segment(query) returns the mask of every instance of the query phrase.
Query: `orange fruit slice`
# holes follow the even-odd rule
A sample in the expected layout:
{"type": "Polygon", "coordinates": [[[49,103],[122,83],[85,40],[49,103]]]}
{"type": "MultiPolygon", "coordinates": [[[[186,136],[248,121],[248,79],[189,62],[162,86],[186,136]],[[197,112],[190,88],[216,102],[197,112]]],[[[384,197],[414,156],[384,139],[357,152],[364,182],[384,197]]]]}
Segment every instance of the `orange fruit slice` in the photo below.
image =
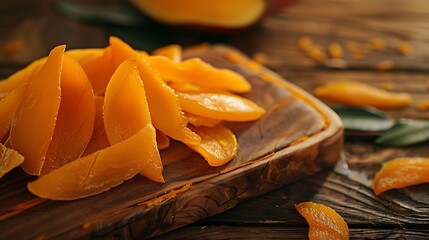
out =
{"type": "Polygon", "coordinates": [[[347,240],[349,237],[349,232],[347,223],[344,220],[336,211],[329,207],[325,205],[317,203],[309,202],[303,202],[295,205],[296,210],[305,218],[309,225],[309,231],[308,236],[310,240],[323,240],[328,239],[347,240]]]}
{"type": "Polygon", "coordinates": [[[393,160],[386,162],[382,167],[376,174],[373,181],[373,188],[376,195],[378,195],[385,191],[392,189],[398,188],[402,188],[423,183],[429,183],[429,158],[398,158],[393,160]]]}

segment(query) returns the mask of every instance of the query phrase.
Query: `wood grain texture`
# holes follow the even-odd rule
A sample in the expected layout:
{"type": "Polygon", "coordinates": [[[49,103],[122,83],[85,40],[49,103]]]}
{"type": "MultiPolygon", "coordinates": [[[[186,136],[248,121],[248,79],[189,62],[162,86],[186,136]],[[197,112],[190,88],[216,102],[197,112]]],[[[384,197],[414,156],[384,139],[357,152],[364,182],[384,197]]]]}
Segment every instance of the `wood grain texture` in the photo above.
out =
{"type": "MultiPolygon", "coordinates": [[[[237,136],[239,151],[236,157],[226,165],[218,168],[209,167],[202,157],[186,148],[183,144],[174,142],[171,147],[161,153],[165,163],[164,174],[167,183],[161,185],[139,177],[134,178],[117,187],[98,195],[74,201],[47,201],[0,222],[1,238],[32,238],[42,236],[48,238],[62,238],[120,236],[126,238],[144,238],[158,235],[232,208],[245,199],[257,196],[296,180],[321,171],[324,167],[331,166],[338,160],[342,145],[342,125],[339,119],[330,109],[308,94],[297,96],[294,91],[302,91],[292,85],[287,89],[263,80],[255,73],[227,60],[227,54],[234,50],[219,46],[198,53],[202,58],[216,66],[233,69],[242,74],[252,83],[253,90],[245,96],[266,108],[267,113],[261,120],[247,123],[227,123],[237,136]],[[30,234],[22,229],[32,229],[30,234]],[[308,105],[308,101],[313,101],[313,105],[308,105]],[[303,136],[307,139],[298,142],[303,136]],[[60,217],[56,216],[68,212],[60,217]]],[[[33,177],[22,176],[22,172],[14,171],[15,176],[2,179],[0,192],[9,192],[0,198],[3,215],[12,212],[17,206],[34,198],[25,188],[25,183],[33,177]],[[15,188],[17,184],[22,187],[15,188]]]]}

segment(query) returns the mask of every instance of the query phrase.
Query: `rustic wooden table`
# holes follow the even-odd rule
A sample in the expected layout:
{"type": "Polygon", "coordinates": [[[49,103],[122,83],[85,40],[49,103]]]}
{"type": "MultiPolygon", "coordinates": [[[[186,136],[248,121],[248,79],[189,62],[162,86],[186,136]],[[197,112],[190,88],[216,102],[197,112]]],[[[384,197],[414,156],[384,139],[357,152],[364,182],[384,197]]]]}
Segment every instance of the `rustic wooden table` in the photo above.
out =
{"type": "MultiPolygon", "coordinates": [[[[276,14],[266,17],[256,26],[238,34],[208,35],[184,29],[171,28],[152,24],[142,32],[131,34],[114,25],[104,25],[92,22],[84,23],[58,13],[51,1],[2,1],[0,5],[0,46],[11,40],[21,39],[26,43],[24,50],[11,55],[0,54],[0,78],[4,78],[31,61],[46,54],[55,45],[67,43],[68,48],[105,47],[109,34],[119,34],[131,41],[141,37],[149,40],[141,46],[151,50],[159,45],[175,42],[187,46],[207,41],[227,43],[251,56],[256,53],[263,53],[269,56],[264,65],[311,93],[316,86],[329,81],[343,79],[357,80],[376,86],[389,86],[394,90],[410,92],[416,102],[429,97],[428,73],[429,43],[429,2],[422,0],[375,0],[332,0],[326,1],[304,0],[276,14]],[[331,42],[338,42],[344,46],[349,41],[365,43],[374,38],[383,39],[388,47],[385,51],[369,53],[363,59],[355,59],[349,52],[345,51],[346,68],[337,69],[323,65],[306,56],[297,46],[298,38],[307,36],[324,48],[331,42]],[[403,40],[413,47],[407,56],[399,55],[393,46],[403,40]],[[394,63],[393,69],[384,72],[376,71],[377,63],[387,59],[394,63]]],[[[375,197],[371,188],[371,180],[383,162],[402,156],[429,156],[429,149],[426,143],[400,148],[375,146],[373,137],[363,136],[351,136],[346,132],[343,157],[334,169],[328,169],[311,177],[300,180],[270,193],[242,202],[231,210],[160,236],[155,239],[306,239],[308,230],[307,222],[295,211],[294,205],[304,201],[311,201],[325,204],[336,210],[348,223],[351,239],[429,239],[429,205],[428,184],[423,184],[400,190],[392,190],[375,197]]],[[[394,118],[428,119],[429,113],[415,110],[414,106],[406,109],[386,112],[394,118]]]]}

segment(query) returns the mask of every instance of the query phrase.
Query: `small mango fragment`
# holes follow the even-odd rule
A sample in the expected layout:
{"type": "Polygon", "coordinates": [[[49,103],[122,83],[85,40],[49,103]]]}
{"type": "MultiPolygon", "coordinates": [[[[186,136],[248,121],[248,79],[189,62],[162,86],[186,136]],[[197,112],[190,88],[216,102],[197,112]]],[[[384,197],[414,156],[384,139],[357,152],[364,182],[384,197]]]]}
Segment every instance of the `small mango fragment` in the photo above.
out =
{"type": "Polygon", "coordinates": [[[265,112],[265,110],[250,100],[231,93],[223,92],[224,93],[210,92],[190,92],[186,93],[177,93],[179,97],[180,103],[183,110],[190,113],[205,117],[219,120],[236,121],[250,121],[259,119],[265,112]]]}
{"type": "Polygon", "coordinates": [[[356,106],[369,106],[381,109],[396,109],[408,107],[412,104],[413,100],[410,94],[406,93],[396,93],[373,87],[369,85],[355,81],[333,81],[320,86],[315,89],[316,96],[341,103],[356,106]]]}
{"type": "Polygon", "coordinates": [[[237,141],[235,136],[230,130],[220,125],[212,127],[206,127],[202,126],[198,127],[194,126],[189,127],[200,136],[202,140],[199,145],[193,145],[187,144],[188,148],[189,147],[203,156],[210,166],[217,167],[225,164],[230,161],[236,156],[238,147],[237,141]]]}
{"type": "Polygon", "coordinates": [[[303,202],[295,205],[296,210],[305,218],[309,225],[309,231],[308,236],[310,240],[324,240],[333,239],[340,240],[344,239],[345,240],[349,239],[349,232],[347,223],[344,220],[336,211],[329,207],[323,204],[316,203],[310,202],[303,202]]]}
{"type": "Polygon", "coordinates": [[[214,67],[198,58],[194,58],[177,63],[174,62],[166,57],[160,56],[150,56],[148,60],[155,70],[156,70],[160,73],[161,77],[167,81],[188,82],[204,87],[214,89],[218,89],[236,92],[239,93],[245,93],[251,91],[251,85],[245,78],[237,73],[230,70],[214,68],[214,67]]]}
{"type": "Polygon", "coordinates": [[[382,167],[376,174],[373,181],[373,185],[374,193],[378,195],[385,191],[397,188],[402,188],[423,183],[429,183],[429,158],[409,157],[404,158],[400,158],[394,159],[385,163],[382,167]]]}
{"type": "MultiPolygon", "coordinates": [[[[117,69],[111,79],[107,87],[104,100],[104,125],[107,136],[111,145],[116,144],[125,140],[132,136],[148,124],[152,124],[144,86],[138,71],[135,60],[130,59],[123,62],[117,69]]],[[[152,147],[153,154],[146,160],[146,167],[141,171],[143,175],[154,181],[160,182],[164,182],[162,175],[163,168],[156,142],[156,134],[145,140],[147,145],[152,147]]],[[[137,155],[136,158],[141,157],[137,155]]]]}
{"type": "Polygon", "coordinates": [[[0,178],[1,178],[7,173],[17,166],[21,165],[24,160],[24,157],[14,150],[6,147],[2,144],[0,144],[0,178]]]}
{"type": "Polygon", "coordinates": [[[152,143],[146,140],[151,139],[155,137],[155,130],[152,125],[148,124],[136,134],[124,141],[107,148],[71,162],[52,172],[43,176],[32,182],[28,183],[28,189],[34,194],[42,198],[57,200],[71,200],[94,195],[108,190],[120,184],[124,181],[133,177],[141,171],[146,166],[146,160],[150,158],[154,153],[152,143]]]}

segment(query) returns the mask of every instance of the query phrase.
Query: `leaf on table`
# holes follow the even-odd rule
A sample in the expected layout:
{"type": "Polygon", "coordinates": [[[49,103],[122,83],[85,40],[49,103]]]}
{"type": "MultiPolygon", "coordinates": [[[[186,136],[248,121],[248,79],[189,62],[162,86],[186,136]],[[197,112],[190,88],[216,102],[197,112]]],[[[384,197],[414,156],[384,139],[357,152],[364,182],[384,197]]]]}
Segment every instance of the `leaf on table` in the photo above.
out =
{"type": "Polygon", "coordinates": [[[75,19],[86,21],[98,22],[117,25],[124,26],[133,26],[140,25],[143,21],[141,14],[130,6],[126,4],[120,4],[112,5],[107,4],[95,7],[88,4],[76,3],[75,1],[67,0],[61,0],[56,2],[56,7],[59,12],[70,17],[77,18],[75,19]]]}
{"type": "Polygon", "coordinates": [[[388,146],[394,146],[398,147],[407,146],[423,142],[429,140],[429,121],[421,120],[403,120],[398,122],[395,126],[388,130],[375,140],[377,144],[388,146]]]}
{"type": "Polygon", "coordinates": [[[373,108],[363,107],[342,106],[333,108],[333,110],[339,115],[343,122],[344,126],[346,130],[371,131],[384,131],[389,129],[395,125],[395,120],[391,118],[385,114],[381,111],[373,108]]]}

